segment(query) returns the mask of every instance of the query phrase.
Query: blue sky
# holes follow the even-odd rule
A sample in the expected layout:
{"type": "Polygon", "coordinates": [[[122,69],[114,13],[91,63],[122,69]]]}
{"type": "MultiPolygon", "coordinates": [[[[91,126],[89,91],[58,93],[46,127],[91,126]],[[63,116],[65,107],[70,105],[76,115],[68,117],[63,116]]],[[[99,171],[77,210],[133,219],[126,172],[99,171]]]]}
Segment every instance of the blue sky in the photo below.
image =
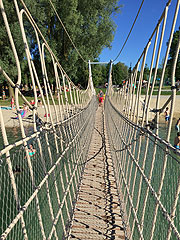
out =
{"type": "MultiPolygon", "coordinates": [[[[145,0],[141,9],[141,11],[132,31],[128,41],[127,42],[125,47],[121,54],[117,60],[124,63],[129,67],[131,63],[133,68],[134,64],[135,65],[142,52],[148,41],[166,5],[167,0],[145,0]]],[[[141,4],[142,0],[122,0],[118,3],[124,5],[120,13],[112,17],[115,22],[117,27],[114,39],[112,43],[112,50],[104,49],[101,54],[99,60],[107,62],[111,59],[114,60],[121,48],[130,30],[139,8],[141,4]]],[[[173,0],[169,8],[168,15],[165,37],[162,50],[161,59],[164,57],[166,48],[166,43],[168,39],[176,4],[177,0],[173,0]]],[[[176,26],[176,31],[180,25],[180,18],[179,14],[176,26]]],[[[147,64],[150,65],[150,52],[147,58],[147,64]]]]}

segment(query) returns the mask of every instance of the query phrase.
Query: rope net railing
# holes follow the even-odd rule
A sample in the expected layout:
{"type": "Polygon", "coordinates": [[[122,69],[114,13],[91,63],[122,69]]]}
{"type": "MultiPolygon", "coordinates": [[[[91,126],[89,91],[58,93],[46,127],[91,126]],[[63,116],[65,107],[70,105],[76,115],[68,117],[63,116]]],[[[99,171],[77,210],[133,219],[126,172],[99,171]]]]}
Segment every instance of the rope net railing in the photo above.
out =
{"type": "Polygon", "coordinates": [[[22,81],[22,64],[18,57],[18,52],[11,32],[6,13],[6,9],[3,4],[4,1],[0,0],[0,4],[1,12],[5,27],[17,68],[17,82],[13,81],[5,70],[0,65],[0,72],[9,85],[14,88],[15,96],[15,106],[13,111],[17,114],[13,121],[16,126],[9,130],[5,124],[5,110],[0,106],[0,216],[0,240],[9,239],[64,239],[67,237],[79,186],[84,167],[91,138],[92,130],[94,126],[94,118],[97,104],[94,96],[95,92],[90,74],[87,88],[83,90],[76,86],[70,79],[52,51],[25,4],[23,0],[19,1],[14,0],[11,4],[17,15],[24,45],[24,54],[23,62],[27,60],[28,68],[29,80],[32,86],[31,93],[34,100],[30,103],[21,87],[22,81]],[[34,60],[30,50],[27,34],[26,23],[28,22],[32,28],[35,36],[36,51],[39,51],[40,67],[34,60]],[[48,70],[50,65],[53,75],[49,76],[48,70]],[[23,109],[19,100],[23,98],[24,104],[23,109]],[[52,88],[52,82],[55,83],[56,88],[52,88]],[[36,70],[41,67],[41,74],[36,70]],[[47,58],[50,59],[47,65],[47,58]]]}
{"type": "Polygon", "coordinates": [[[179,53],[180,43],[180,38],[178,40],[171,69],[171,95],[167,96],[163,96],[162,86],[164,82],[168,59],[173,36],[177,23],[180,1],[177,0],[174,12],[173,19],[168,18],[168,11],[171,6],[171,1],[168,1],[161,17],[131,74],[122,87],[118,89],[112,84],[113,80],[111,72],[113,66],[112,61],[110,70],[109,83],[105,105],[105,114],[107,127],[111,145],[112,158],[114,162],[114,168],[118,190],[122,208],[124,212],[124,221],[127,227],[127,233],[128,239],[163,239],[180,239],[180,200],[179,196],[180,190],[180,152],[177,145],[173,147],[174,141],[177,137],[177,130],[174,129],[177,109],[175,105],[179,88],[178,81],[175,83],[175,75],[179,53]],[[156,95],[154,95],[157,78],[157,73],[162,50],[163,42],[167,43],[161,74],[156,95]],[[144,87],[144,72],[148,56],[151,57],[151,63],[148,81],[144,87]],[[170,22],[171,24],[168,40],[164,37],[168,30],[165,28],[170,22]],[[168,106],[169,115],[165,122],[165,111],[168,106]]]}

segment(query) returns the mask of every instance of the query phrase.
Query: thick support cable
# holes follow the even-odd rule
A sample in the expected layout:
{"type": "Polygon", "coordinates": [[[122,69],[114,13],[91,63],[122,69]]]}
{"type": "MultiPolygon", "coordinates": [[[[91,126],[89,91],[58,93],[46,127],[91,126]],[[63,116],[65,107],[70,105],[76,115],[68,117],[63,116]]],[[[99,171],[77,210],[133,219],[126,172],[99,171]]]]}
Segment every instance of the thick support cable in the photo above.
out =
{"type": "MultiPolygon", "coordinates": [[[[177,63],[179,55],[180,45],[180,33],[179,36],[178,42],[176,48],[175,54],[173,62],[172,72],[171,79],[172,86],[175,86],[175,70],[176,72],[177,63]]],[[[176,90],[174,87],[172,90],[172,100],[171,104],[170,119],[168,125],[167,142],[170,138],[172,123],[173,114],[175,105],[176,90]]],[[[177,188],[176,193],[172,207],[171,213],[172,221],[175,215],[176,211],[176,209],[180,192],[180,176],[179,174],[178,180],[178,184],[177,188]]],[[[169,225],[168,232],[168,234],[166,239],[169,240],[170,240],[171,236],[171,232],[172,230],[169,225]]]]}
{"type": "MultiPolygon", "coordinates": [[[[180,235],[176,227],[171,219],[169,214],[168,213],[160,200],[160,196],[155,191],[151,185],[149,180],[146,176],[144,172],[144,170],[139,164],[134,154],[127,148],[127,150],[129,153],[133,162],[134,162],[138,170],[141,174],[143,178],[143,182],[144,180],[148,186],[149,190],[150,188],[151,193],[155,198],[159,206],[163,212],[163,215],[164,213],[166,219],[170,224],[174,232],[178,238],[179,240],[180,236],[180,235]]],[[[121,138],[125,145],[127,144],[123,138],[122,135],[119,130],[117,125],[115,123],[112,117],[111,118],[112,120],[116,126],[116,130],[121,137],[121,138]]],[[[130,186],[126,183],[125,181],[125,186],[130,186]]],[[[108,103],[109,105],[113,103],[108,103]]],[[[117,109],[116,112],[118,113],[117,109]]],[[[107,114],[110,116],[112,115],[107,114]]],[[[130,194],[129,192],[128,196],[130,194]]],[[[152,238],[152,235],[151,236],[152,238]]]]}
{"type": "MultiPolygon", "coordinates": [[[[11,181],[11,185],[15,192],[20,191],[19,184],[25,184],[21,181],[16,187],[16,178],[11,177],[16,174],[10,159],[10,151],[14,151],[19,146],[23,155],[25,153],[26,162],[23,158],[21,163],[25,165],[18,174],[23,175],[25,170],[29,173],[28,177],[29,183],[32,188],[25,191],[26,199],[22,208],[18,195],[15,193],[17,200],[19,212],[12,221],[7,229],[2,229],[1,238],[4,239],[15,230],[20,219],[22,225],[19,229],[23,231],[24,239],[28,239],[29,231],[28,220],[36,215],[36,228],[32,225],[33,233],[39,234],[36,236],[43,239],[47,239],[47,231],[43,208],[44,205],[49,214],[47,224],[52,223],[56,220],[56,224],[53,224],[51,230],[52,234],[51,238],[59,239],[59,226],[57,226],[61,221],[63,235],[67,236],[67,223],[71,218],[71,212],[73,208],[73,202],[76,197],[76,193],[84,166],[77,165],[75,170],[71,169],[73,165],[69,162],[64,165],[63,174],[60,172],[57,179],[57,172],[60,162],[55,162],[53,151],[62,158],[65,150],[67,156],[69,153],[72,163],[76,156],[84,158],[84,151],[81,157],[76,149],[82,147],[83,139],[79,136],[73,140],[80,128],[87,131],[87,124],[89,120],[90,114],[96,106],[92,104],[93,98],[94,87],[91,79],[91,89],[90,86],[90,80],[88,80],[88,88],[85,90],[79,90],[73,83],[62,68],[46,41],[40,41],[39,37],[45,40],[42,35],[26,6],[20,11],[16,0],[14,0],[15,6],[19,21],[23,41],[26,46],[25,51],[28,64],[35,101],[34,106],[31,106],[28,100],[23,96],[19,87],[21,83],[21,73],[20,64],[12,38],[3,6],[2,7],[8,34],[12,47],[16,62],[19,67],[18,76],[18,80],[16,84],[11,80],[5,71],[1,67],[0,70],[5,78],[15,89],[15,99],[22,139],[12,144],[10,144],[4,140],[5,147],[0,152],[1,157],[7,156],[7,163],[10,167],[9,174],[11,181]],[[34,31],[39,52],[43,78],[43,84],[45,88],[46,97],[45,97],[36,68],[35,64],[31,55],[24,27],[24,14],[31,25],[34,31]],[[19,110],[19,96],[22,96],[23,100],[29,106],[32,111],[33,134],[30,136],[26,136],[24,125],[19,110]],[[45,51],[49,52],[54,69],[55,76],[58,95],[58,106],[53,95],[49,80],[46,66],[45,51]],[[67,192],[67,196],[64,200],[64,204],[68,218],[67,220],[62,211],[57,217],[54,206],[56,200],[59,206],[62,204],[60,187],[59,182],[61,182],[61,186],[65,191],[67,182],[69,181],[69,173],[72,177],[74,173],[73,182],[67,192]],[[28,143],[35,142],[37,150],[39,151],[39,162],[43,166],[36,166],[36,164],[29,155],[28,143]],[[46,121],[40,119],[38,115],[38,101],[36,89],[37,85],[41,95],[42,102],[46,116],[46,121]],[[37,186],[37,179],[41,176],[41,172],[46,175],[37,186]],[[46,195],[46,203],[42,202],[42,194],[46,195]],[[67,147],[72,141],[71,148],[76,151],[71,152],[71,149],[67,147]],[[37,116],[41,121],[38,126],[36,121],[37,116]],[[55,191],[55,198],[52,198],[51,191],[55,191]],[[66,94],[66,86],[68,86],[69,92],[66,94]],[[29,211],[33,205],[35,211],[29,211]],[[47,151],[47,156],[44,155],[44,151],[47,151]],[[51,140],[54,143],[53,150],[51,140]],[[47,158],[50,159],[47,166],[47,158]],[[53,179],[53,185],[51,185],[51,179],[53,179]],[[62,85],[64,88],[64,92],[62,92],[62,85]],[[49,169],[50,164],[53,168],[49,169]],[[37,176],[37,170],[40,170],[37,176]],[[42,149],[46,146],[47,149],[42,149]],[[77,121],[75,125],[75,118],[77,121]],[[42,134],[44,137],[42,140],[42,134]]],[[[88,137],[85,146],[86,152],[89,142],[88,137]]]]}

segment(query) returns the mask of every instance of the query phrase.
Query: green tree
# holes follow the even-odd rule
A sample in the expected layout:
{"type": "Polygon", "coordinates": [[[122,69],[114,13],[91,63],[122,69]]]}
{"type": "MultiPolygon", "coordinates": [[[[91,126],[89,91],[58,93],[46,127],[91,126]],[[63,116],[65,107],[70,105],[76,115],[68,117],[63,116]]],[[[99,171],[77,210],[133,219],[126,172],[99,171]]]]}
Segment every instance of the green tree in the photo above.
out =
{"type": "MultiPolygon", "coordinates": [[[[96,59],[99,55],[104,47],[110,47],[113,39],[116,26],[115,25],[111,17],[113,13],[119,12],[121,6],[118,6],[118,0],[98,0],[94,1],[82,0],[55,0],[53,3],[67,30],[78,49],[86,61],[96,59]]],[[[88,73],[87,69],[88,65],[82,61],[82,60],[78,55],[59,21],[48,0],[35,1],[27,0],[26,4],[37,24],[62,66],[73,81],[78,82],[84,85],[87,81],[88,73]]],[[[23,43],[14,5],[11,0],[4,0],[5,9],[17,49],[23,73],[23,81],[27,81],[29,76],[26,59],[23,46],[23,43]]],[[[7,36],[5,28],[3,23],[2,16],[0,16],[0,64],[15,82],[17,78],[16,66],[10,45],[6,45],[7,36]]],[[[24,17],[24,23],[31,53],[39,75],[41,79],[42,77],[41,69],[39,59],[39,51],[37,47],[37,43],[33,29],[26,17],[24,17]]],[[[46,50],[46,62],[50,80],[52,80],[53,72],[50,56],[46,50]]],[[[1,76],[1,82],[4,81],[1,76]]]]}
{"type": "MultiPolygon", "coordinates": [[[[115,25],[111,17],[112,14],[119,12],[120,7],[118,5],[118,0],[98,0],[94,1],[84,0],[61,0],[57,5],[57,9],[59,14],[74,42],[80,52],[86,61],[90,59],[92,61],[98,57],[104,47],[110,47],[114,36],[115,29],[115,25]]],[[[58,42],[62,42],[61,43],[56,51],[62,65],[72,79],[76,82],[80,81],[84,86],[87,81],[87,64],[83,62],[74,49],[72,45],[64,31],[61,25],[57,22],[57,31],[61,33],[61,35],[55,34],[56,36],[60,36],[58,42]],[[77,78],[77,71],[79,75],[84,77],[77,78]]]]}
{"type": "MultiPolygon", "coordinates": [[[[113,39],[116,27],[111,17],[114,14],[120,11],[121,6],[118,6],[118,0],[96,0],[91,1],[85,0],[55,0],[53,3],[73,41],[86,61],[96,59],[99,55],[104,47],[110,47],[113,39]]],[[[53,10],[48,0],[35,1],[27,0],[26,4],[30,11],[39,28],[45,37],[62,66],[74,82],[85,86],[88,78],[88,64],[83,62],[75,50],[53,10]]],[[[3,0],[4,5],[20,61],[22,70],[22,82],[27,83],[30,79],[24,48],[17,16],[13,2],[9,0],[3,0]]],[[[14,58],[9,42],[7,45],[7,35],[1,14],[0,17],[0,64],[12,79],[15,83],[17,80],[17,72],[14,58]]],[[[40,80],[42,80],[42,75],[39,57],[39,51],[37,47],[37,41],[32,27],[26,17],[24,17],[24,24],[32,57],[40,80]]],[[[53,76],[53,68],[51,62],[50,54],[46,51],[46,65],[48,70],[49,78],[52,82],[54,81],[53,76]]],[[[4,78],[0,74],[0,83],[4,82],[4,78]]],[[[41,37],[40,40],[42,42],[41,37]]]]}
{"type": "MultiPolygon", "coordinates": [[[[8,21],[12,36],[13,37],[18,56],[21,65],[22,75],[22,84],[29,79],[28,67],[27,63],[24,49],[24,45],[18,19],[16,12],[15,7],[13,2],[9,0],[4,0],[3,3],[5,12],[7,16],[8,21]]],[[[2,15],[0,13],[0,65],[6,72],[15,84],[17,81],[17,69],[14,56],[11,47],[6,30],[3,19],[2,15]]],[[[45,14],[41,10],[41,5],[45,1],[41,1],[41,4],[27,0],[26,3],[31,10],[33,14],[36,18],[38,24],[40,28],[44,29],[43,34],[48,30],[43,27],[44,25],[45,14]]],[[[27,37],[30,47],[31,53],[36,57],[35,48],[36,50],[35,39],[35,35],[33,30],[29,22],[25,16],[24,18],[24,26],[26,31],[27,37]]],[[[0,73],[0,84],[7,85],[7,84],[3,76],[0,73]]],[[[13,93],[11,91],[10,95],[13,93]]],[[[22,7],[20,4],[20,8],[22,7]]]]}
{"type": "Polygon", "coordinates": [[[113,65],[113,73],[112,71],[113,77],[113,84],[114,84],[118,85],[122,83],[122,81],[126,79],[127,77],[128,79],[128,68],[124,63],[118,62],[118,63],[113,65]]]}
{"type": "Polygon", "coordinates": [[[148,81],[149,77],[149,72],[150,72],[149,68],[147,64],[145,64],[145,66],[143,76],[143,80],[144,80],[148,81]]]}
{"type": "Polygon", "coordinates": [[[100,65],[96,64],[98,65],[92,65],[92,72],[93,82],[95,87],[100,87],[98,86],[104,87],[105,83],[108,81],[109,65],[109,63],[107,66],[103,65],[100,65]]]}

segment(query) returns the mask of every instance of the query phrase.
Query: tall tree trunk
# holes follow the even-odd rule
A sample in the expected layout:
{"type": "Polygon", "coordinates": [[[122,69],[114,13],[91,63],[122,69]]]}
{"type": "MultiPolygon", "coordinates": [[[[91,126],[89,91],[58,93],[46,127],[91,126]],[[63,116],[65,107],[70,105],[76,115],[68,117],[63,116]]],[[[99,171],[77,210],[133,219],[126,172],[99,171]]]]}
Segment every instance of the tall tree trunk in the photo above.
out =
{"type": "Polygon", "coordinates": [[[10,84],[8,84],[9,92],[9,98],[11,99],[13,95],[14,98],[14,91],[10,84]]]}

